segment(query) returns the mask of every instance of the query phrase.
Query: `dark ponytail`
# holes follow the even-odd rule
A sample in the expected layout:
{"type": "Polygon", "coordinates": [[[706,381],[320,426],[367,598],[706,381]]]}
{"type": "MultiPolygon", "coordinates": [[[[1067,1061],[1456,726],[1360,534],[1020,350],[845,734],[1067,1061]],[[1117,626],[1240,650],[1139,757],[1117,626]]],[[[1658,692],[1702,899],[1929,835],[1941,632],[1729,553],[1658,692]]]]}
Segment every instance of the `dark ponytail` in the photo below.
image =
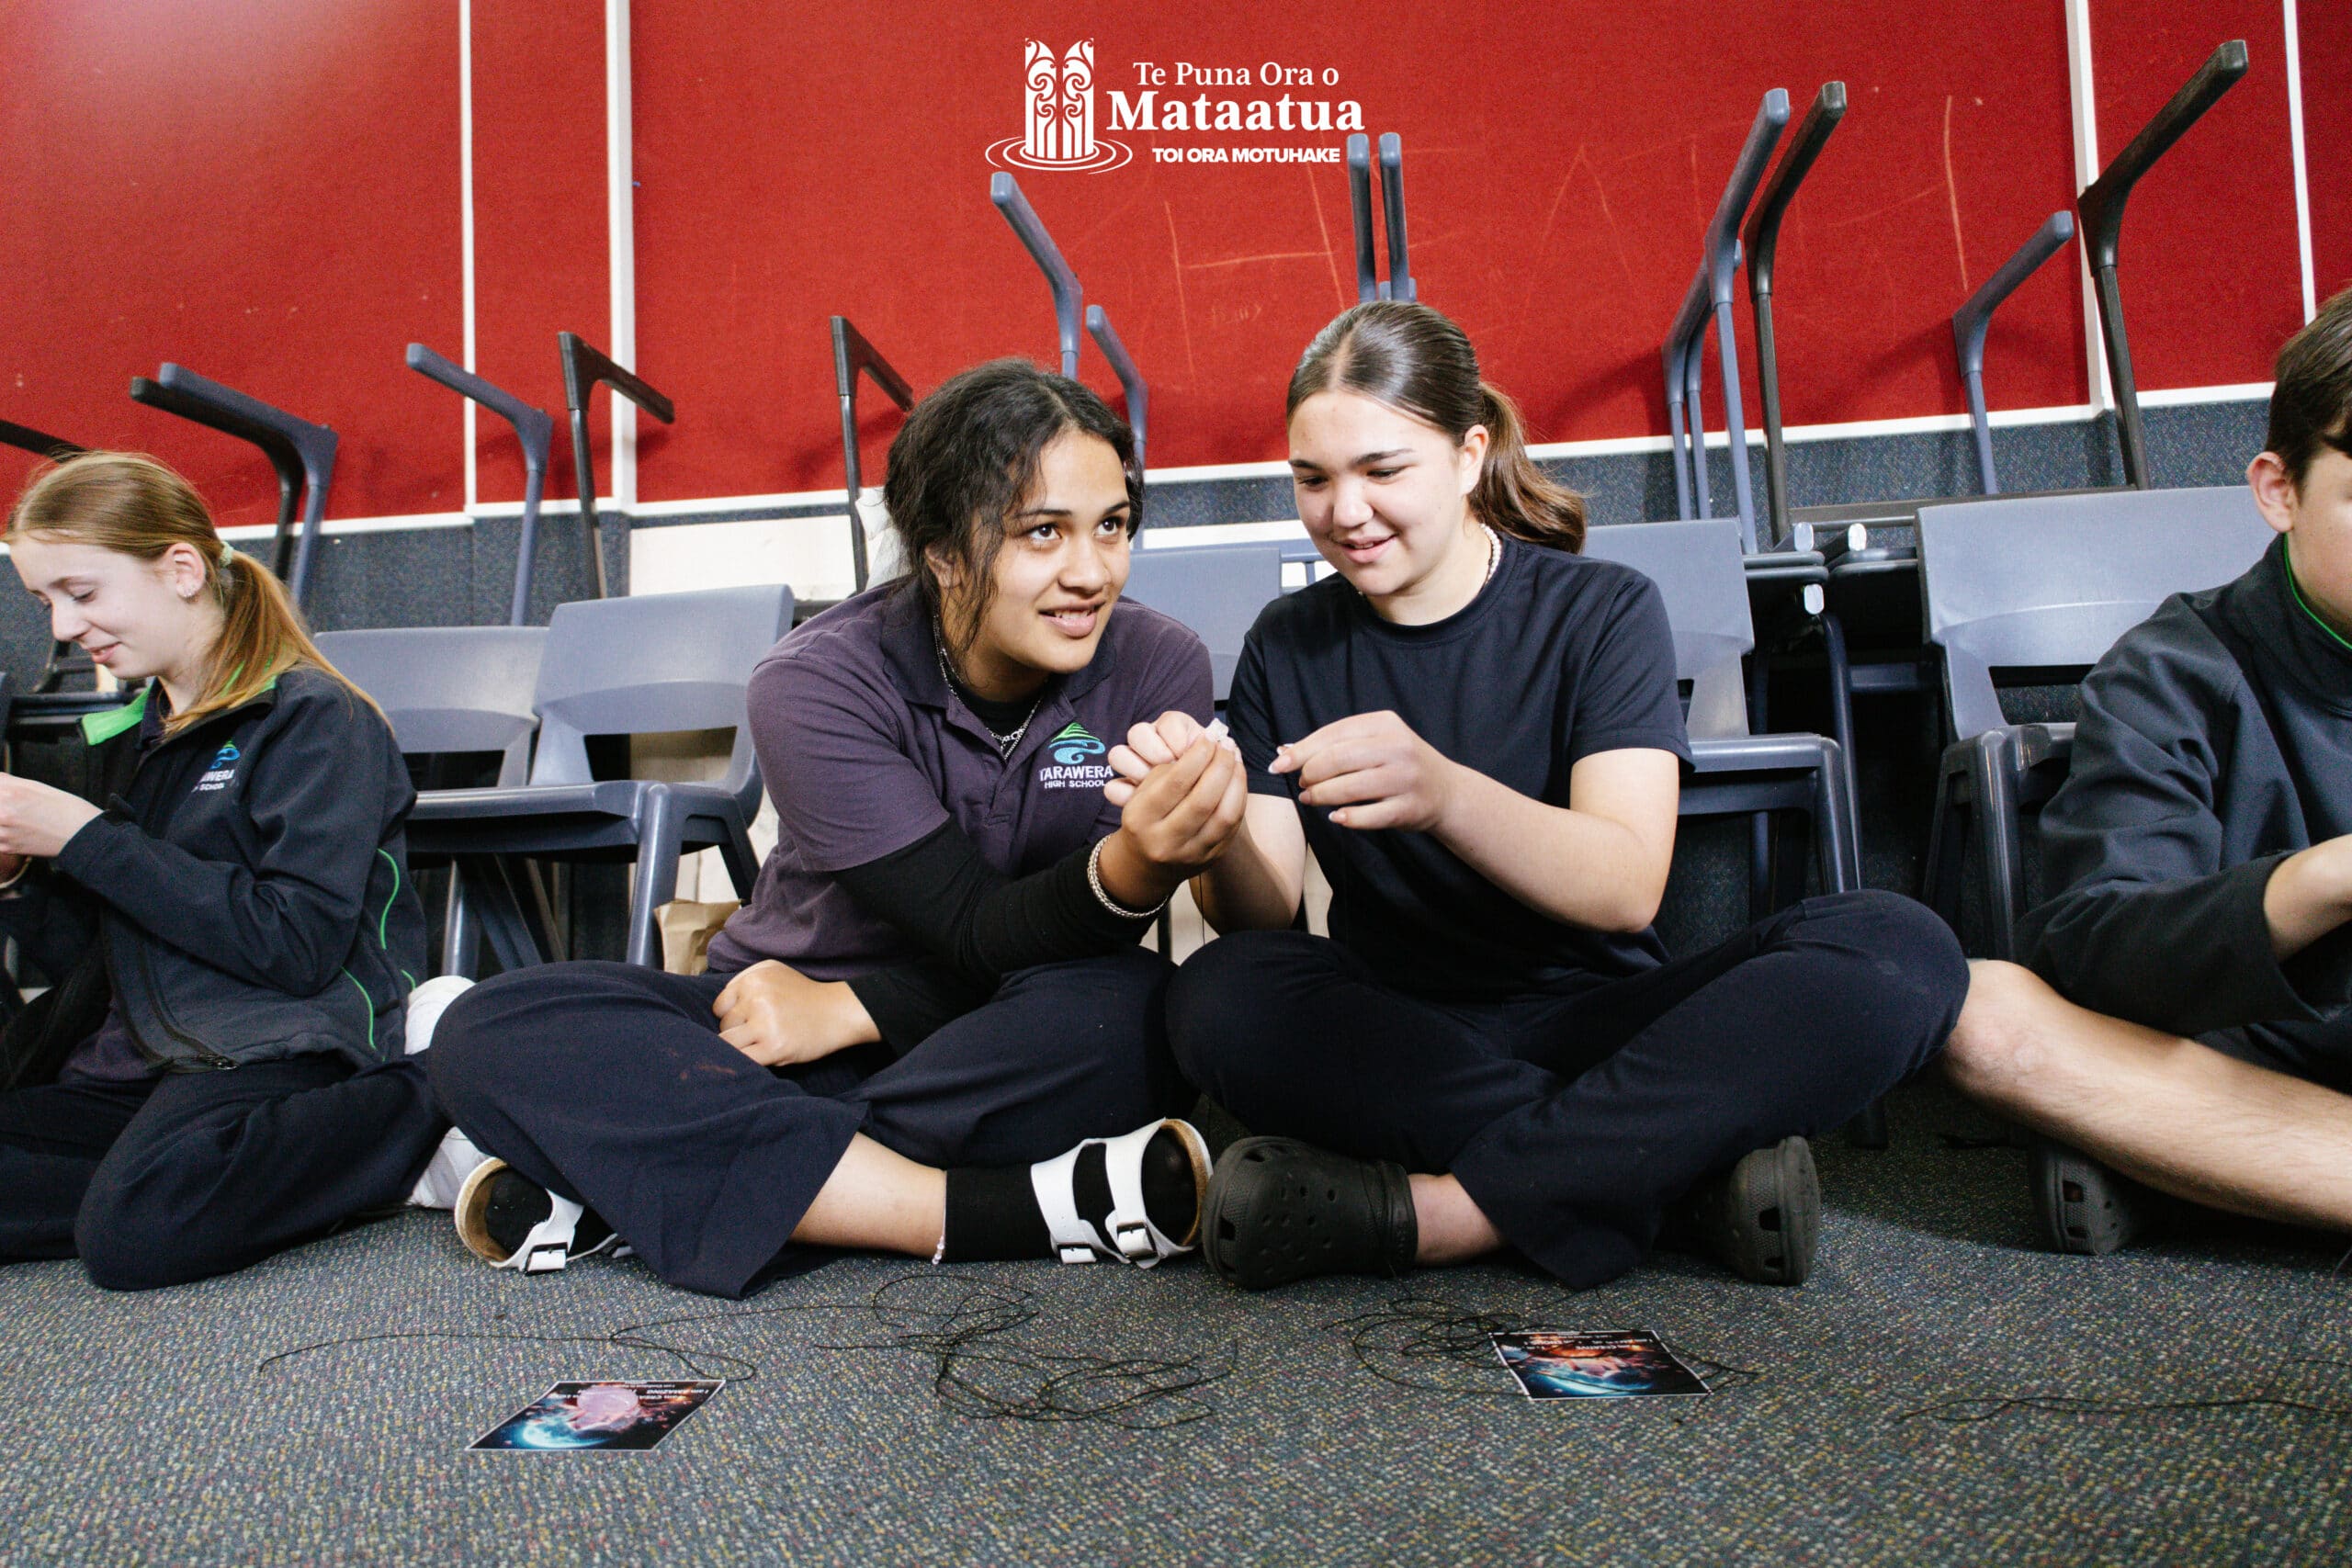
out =
{"type": "Polygon", "coordinates": [[[1310,396],[1331,389],[1357,393],[1442,431],[1459,446],[1473,426],[1484,426],[1489,434],[1488,451],[1469,503],[1478,520],[1524,542],[1576,553],[1583,547],[1588,511],[1582,497],[1545,476],[1527,453],[1523,423],[1512,400],[1480,378],[1475,350],[1459,327],[1444,315],[1420,303],[1375,301],[1356,305],[1333,321],[1311,342],[1291,380],[1285,408],[1286,419],[1310,396]]]}

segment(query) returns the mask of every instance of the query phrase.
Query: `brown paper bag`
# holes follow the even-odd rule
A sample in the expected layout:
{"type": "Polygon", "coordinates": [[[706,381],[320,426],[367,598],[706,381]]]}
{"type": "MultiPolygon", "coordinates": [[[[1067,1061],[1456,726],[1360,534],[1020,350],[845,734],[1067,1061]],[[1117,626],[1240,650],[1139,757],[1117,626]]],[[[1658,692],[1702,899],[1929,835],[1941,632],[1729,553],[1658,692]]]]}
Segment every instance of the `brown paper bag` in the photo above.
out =
{"type": "Polygon", "coordinates": [[[707,948],[712,938],[740,907],[740,901],[704,902],[675,900],[659,907],[657,913],[665,972],[682,975],[700,975],[707,969],[707,948]]]}

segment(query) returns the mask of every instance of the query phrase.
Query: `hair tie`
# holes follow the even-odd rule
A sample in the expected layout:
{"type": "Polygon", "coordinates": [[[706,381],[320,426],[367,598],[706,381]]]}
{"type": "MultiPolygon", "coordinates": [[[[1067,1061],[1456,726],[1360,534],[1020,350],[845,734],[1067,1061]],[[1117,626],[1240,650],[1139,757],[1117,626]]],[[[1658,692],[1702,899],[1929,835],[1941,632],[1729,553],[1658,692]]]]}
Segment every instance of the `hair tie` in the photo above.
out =
{"type": "Polygon", "coordinates": [[[224,539],[220,543],[220,551],[218,563],[225,569],[236,554],[232,545],[224,539]]]}

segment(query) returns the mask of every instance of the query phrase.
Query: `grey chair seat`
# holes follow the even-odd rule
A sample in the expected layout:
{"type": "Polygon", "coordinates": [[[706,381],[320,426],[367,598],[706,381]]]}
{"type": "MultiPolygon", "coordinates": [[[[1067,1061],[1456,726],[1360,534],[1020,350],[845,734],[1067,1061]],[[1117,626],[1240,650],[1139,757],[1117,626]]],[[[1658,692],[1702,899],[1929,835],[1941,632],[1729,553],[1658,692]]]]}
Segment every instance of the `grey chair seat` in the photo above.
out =
{"type": "MultiPolygon", "coordinates": [[[[1634,566],[1659,586],[1675,644],[1678,680],[1690,683],[1687,722],[1693,764],[1679,795],[1681,817],[1748,816],[1758,822],[1758,840],[1767,838],[1768,813],[1797,813],[1810,823],[1821,886],[1826,891],[1849,891],[1862,886],[1851,773],[1835,739],[1814,734],[1750,734],[1740,663],[1755,646],[1749,596],[1755,562],[1791,561],[1801,574],[1824,574],[1822,557],[1810,551],[1743,558],[1736,519],[1627,524],[1587,530],[1585,554],[1634,566]]],[[[1751,903],[1767,908],[1777,901],[1786,877],[1771,867],[1770,853],[1758,852],[1751,863],[1762,867],[1751,903]]],[[[1851,1134],[1861,1145],[1883,1147],[1888,1139],[1883,1106],[1874,1106],[1856,1119],[1851,1134]]]]}
{"type": "Polygon", "coordinates": [[[1991,956],[2016,957],[2015,926],[2025,911],[2024,816],[2053,795],[2069,773],[2075,727],[2071,723],[2009,723],[1998,705],[2000,678],[2022,671],[2032,683],[2047,683],[2054,671],[2079,675],[2174,593],[2216,587],[2244,573],[2260,556],[2272,536],[2245,486],[2173,491],[2128,491],[2007,497],[1921,508],[1918,559],[1928,639],[1940,652],[1949,741],[1940,758],[1923,896],[1958,931],[1971,863],[1990,923],[1991,956]]]}
{"type": "Polygon", "coordinates": [[[1763,734],[1692,740],[1693,772],[1702,775],[1781,767],[1812,768],[1820,759],[1820,742],[1826,738],[1810,734],[1763,734]]]}
{"type": "Polygon", "coordinates": [[[512,883],[507,864],[518,857],[560,860],[628,860],[635,867],[628,926],[628,961],[659,966],[658,908],[674,896],[680,856],[705,849],[719,849],[739,895],[749,898],[758,866],[748,835],[762,787],[748,727],[745,691],[753,665],[791,626],[792,594],[783,584],[566,604],[552,616],[532,694],[540,731],[526,784],[508,776],[496,787],[424,791],[410,817],[409,837],[416,853],[455,860],[469,896],[479,891],[485,931],[503,965],[515,968],[547,957],[512,883]],[[735,732],[724,779],[707,784],[593,777],[585,744],[589,736],[650,734],[721,728],[735,732]]]}

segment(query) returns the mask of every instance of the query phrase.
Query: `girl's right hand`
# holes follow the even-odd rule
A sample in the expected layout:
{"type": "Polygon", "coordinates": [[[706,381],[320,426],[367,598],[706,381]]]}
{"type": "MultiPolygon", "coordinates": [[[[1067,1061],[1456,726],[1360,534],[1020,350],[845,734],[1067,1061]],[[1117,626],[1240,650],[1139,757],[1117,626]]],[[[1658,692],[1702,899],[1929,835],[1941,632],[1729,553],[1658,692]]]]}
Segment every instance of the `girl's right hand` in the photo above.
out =
{"type": "Polygon", "coordinates": [[[1131,908],[1155,907],[1184,881],[1214,863],[1229,843],[1240,823],[1248,797],[1245,774],[1237,750],[1196,726],[1189,745],[1165,763],[1148,768],[1141,781],[1129,784],[1120,829],[1105,844],[1097,867],[1114,900],[1131,908]]]}
{"type": "Polygon", "coordinates": [[[1138,784],[1155,768],[1173,762],[1203,735],[1216,735],[1225,750],[1238,753],[1231,739],[1204,727],[1187,712],[1171,709],[1154,721],[1132,726],[1124,743],[1113,748],[1105,761],[1115,775],[1105,786],[1106,798],[1114,805],[1125,807],[1138,784]]]}

